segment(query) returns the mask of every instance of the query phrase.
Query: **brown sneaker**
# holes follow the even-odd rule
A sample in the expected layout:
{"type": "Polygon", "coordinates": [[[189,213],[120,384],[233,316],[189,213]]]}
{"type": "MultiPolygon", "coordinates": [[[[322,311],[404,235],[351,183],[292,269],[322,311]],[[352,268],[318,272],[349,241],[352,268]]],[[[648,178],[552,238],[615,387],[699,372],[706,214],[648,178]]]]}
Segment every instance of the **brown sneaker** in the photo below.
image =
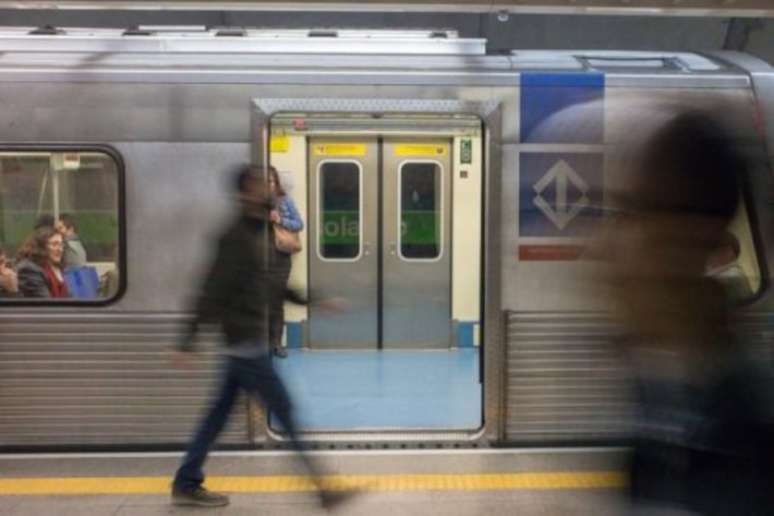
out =
{"type": "Polygon", "coordinates": [[[203,487],[198,487],[193,489],[188,490],[173,488],[172,493],[172,505],[194,506],[209,507],[217,507],[229,505],[229,498],[225,495],[210,491],[203,487]]]}
{"type": "Polygon", "coordinates": [[[273,348],[274,355],[278,357],[279,358],[283,358],[283,359],[288,357],[288,354],[285,348],[281,346],[277,346],[273,348]]]}

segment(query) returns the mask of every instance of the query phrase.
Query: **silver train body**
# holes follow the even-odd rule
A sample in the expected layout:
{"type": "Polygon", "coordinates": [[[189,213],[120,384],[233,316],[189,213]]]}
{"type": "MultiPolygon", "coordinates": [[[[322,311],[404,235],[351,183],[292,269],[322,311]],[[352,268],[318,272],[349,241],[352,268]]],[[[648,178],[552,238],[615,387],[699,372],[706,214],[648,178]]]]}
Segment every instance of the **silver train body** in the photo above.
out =
{"type": "MultiPolygon", "coordinates": [[[[313,433],[307,438],[321,443],[453,443],[478,444],[589,441],[623,436],[629,407],[626,378],[610,338],[614,330],[606,307],[580,282],[585,264],[566,258],[583,236],[560,234],[570,215],[550,205],[527,216],[524,190],[537,191],[526,170],[546,156],[561,157],[575,171],[609,162],[609,149],[640,127],[632,111],[611,109],[635,103],[640,114],[658,105],[692,106],[721,105],[727,117],[769,157],[774,156],[774,68],[748,55],[727,52],[716,55],[608,52],[515,51],[509,55],[487,55],[482,41],[412,34],[314,36],[294,34],[217,36],[213,33],[125,35],[108,31],[42,35],[10,30],[0,33],[0,144],[4,149],[111,149],[122,164],[119,265],[125,284],[118,299],[104,304],[64,305],[6,304],[0,307],[0,447],[180,445],[185,442],[211,387],[219,337],[214,331],[203,335],[204,365],[190,373],[171,372],[167,358],[207,260],[209,238],[230,215],[229,199],[223,193],[228,171],[240,163],[270,161],[284,171],[347,153],[366,156],[369,145],[386,145],[394,138],[405,154],[425,156],[438,144],[455,178],[479,175],[474,188],[446,207],[448,250],[450,278],[428,278],[410,269],[382,272],[398,281],[395,306],[401,307],[400,291],[421,280],[445,293],[446,334],[425,346],[453,347],[466,320],[482,362],[482,410],[480,426],[469,431],[353,431],[313,433]],[[583,87],[598,108],[576,128],[549,134],[533,129],[576,101],[550,93],[583,87]],[[286,146],[296,137],[308,144],[294,159],[286,146]],[[527,225],[527,217],[551,217],[555,219],[527,225]],[[592,166],[573,161],[579,156],[592,156],[592,166]],[[335,145],[363,145],[344,151],[335,145]],[[589,130],[589,138],[570,135],[589,130]]],[[[744,321],[751,338],[768,341],[774,331],[774,301],[766,287],[774,258],[769,169],[756,170],[747,206],[758,273],[756,300],[747,306],[744,321]]],[[[299,279],[334,278],[337,285],[356,275],[354,263],[342,270],[314,257],[314,196],[299,193],[314,185],[305,168],[292,179],[308,224],[299,279]]],[[[266,414],[246,400],[232,419],[223,442],[243,446],[280,444],[283,437],[268,428],[266,414]]],[[[302,345],[309,345],[309,334],[331,330],[304,322],[309,313],[289,311],[289,321],[301,323],[302,345]]],[[[614,166],[607,164],[603,180],[614,184],[614,166]]],[[[391,243],[374,240],[363,256],[391,243]]],[[[455,182],[447,195],[463,195],[455,182]]]]}

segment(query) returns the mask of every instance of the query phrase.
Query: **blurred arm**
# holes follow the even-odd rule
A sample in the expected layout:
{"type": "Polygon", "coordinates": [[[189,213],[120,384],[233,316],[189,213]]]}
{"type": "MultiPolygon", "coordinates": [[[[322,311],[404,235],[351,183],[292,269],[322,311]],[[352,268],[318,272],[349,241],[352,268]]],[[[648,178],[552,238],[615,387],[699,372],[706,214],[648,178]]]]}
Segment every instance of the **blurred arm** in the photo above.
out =
{"type": "Polygon", "coordinates": [[[194,304],[194,317],[187,326],[177,346],[178,351],[191,352],[195,350],[194,340],[199,328],[202,323],[216,322],[220,320],[237,286],[239,266],[239,247],[233,238],[226,237],[219,241],[215,258],[207,273],[199,295],[194,304]]]}
{"type": "Polygon", "coordinates": [[[299,291],[291,288],[286,288],[284,293],[284,297],[286,300],[298,305],[308,305],[310,300],[299,291]]]}

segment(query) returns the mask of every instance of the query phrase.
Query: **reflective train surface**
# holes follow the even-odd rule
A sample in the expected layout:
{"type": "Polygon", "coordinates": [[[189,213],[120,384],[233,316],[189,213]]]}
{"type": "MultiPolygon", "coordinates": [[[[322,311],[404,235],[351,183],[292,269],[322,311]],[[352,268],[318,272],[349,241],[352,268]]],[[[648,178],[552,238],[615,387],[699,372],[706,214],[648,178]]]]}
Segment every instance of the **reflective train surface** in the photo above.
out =
{"type": "MultiPolygon", "coordinates": [[[[273,164],[304,219],[303,251],[293,256],[291,286],[345,301],[339,312],[287,305],[284,341],[290,356],[275,362],[292,390],[305,438],[321,446],[483,446],[499,444],[589,442],[621,438],[626,432],[631,399],[608,305],[588,279],[589,264],[580,258],[593,234],[593,223],[616,185],[615,146],[643,131],[660,107],[714,107],[757,154],[774,156],[774,68],[746,54],[540,51],[487,55],[485,41],[459,38],[451,32],[192,30],[6,29],[0,30],[0,245],[11,259],[41,216],[71,214],[88,256],[85,267],[67,278],[72,297],[57,299],[0,296],[0,448],[179,446],[185,442],[212,387],[219,335],[214,329],[203,334],[201,358],[190,371],[172,370],[168,359],[211,254],[212,235],[233,215],[227,188],[233,167],[246,162],[273,164]]],[[[768,343],[774,332],[768,274],[773,260],[770,168],[757,167],[731,231],[738,245],[730,264],[745,288],[744,329],[751,339],[768,343]]],[[[244,400],[224,436],[223,443],[242,447],[283,445],[283,433],[255,402],[244,400]]]]}

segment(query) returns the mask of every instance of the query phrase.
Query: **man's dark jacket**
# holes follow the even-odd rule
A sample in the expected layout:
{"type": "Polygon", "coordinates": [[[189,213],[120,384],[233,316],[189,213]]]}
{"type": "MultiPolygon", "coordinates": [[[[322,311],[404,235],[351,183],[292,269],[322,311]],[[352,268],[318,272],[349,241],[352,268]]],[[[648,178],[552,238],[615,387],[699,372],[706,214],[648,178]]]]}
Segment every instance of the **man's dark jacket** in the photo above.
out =
{"type": "Polygon", "coordinates": [[[225,334],[227,346],[265,346],[268,352],[269,300],[278,295],[300,304],[306,303],[302,296],[286,289],[284,277],[275,270],[276,260],[271,227],[265,221],[242,216],[233,222],[219,239],[214,261],[206,275],[203,286],[195,304],[194,317],[179,343],[179,350],[192,351],[194,347],[194,338],[200,323],[219,323],[225,334]]]}

